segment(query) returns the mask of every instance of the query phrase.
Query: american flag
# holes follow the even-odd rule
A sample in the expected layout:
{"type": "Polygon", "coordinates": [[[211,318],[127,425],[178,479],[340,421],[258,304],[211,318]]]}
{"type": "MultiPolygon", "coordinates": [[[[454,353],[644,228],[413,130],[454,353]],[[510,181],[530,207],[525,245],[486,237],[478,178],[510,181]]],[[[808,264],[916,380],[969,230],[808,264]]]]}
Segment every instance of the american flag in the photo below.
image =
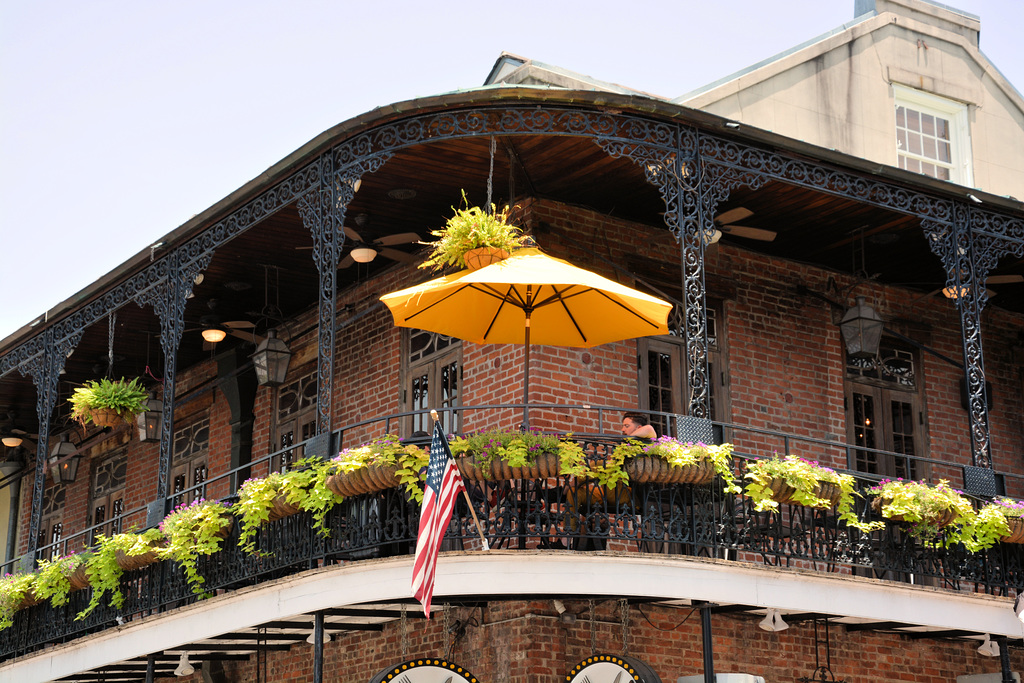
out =
{"type": "Polygon", "coordinates": [[[429,619],[439,547],[447,529],[458,494],[465,490],[461,476],[452,458],[450,448],[440,422],[436,420],[433,432],[416,548],[412,581],[413,594],[423,605],[425,616],[429,619]]]}

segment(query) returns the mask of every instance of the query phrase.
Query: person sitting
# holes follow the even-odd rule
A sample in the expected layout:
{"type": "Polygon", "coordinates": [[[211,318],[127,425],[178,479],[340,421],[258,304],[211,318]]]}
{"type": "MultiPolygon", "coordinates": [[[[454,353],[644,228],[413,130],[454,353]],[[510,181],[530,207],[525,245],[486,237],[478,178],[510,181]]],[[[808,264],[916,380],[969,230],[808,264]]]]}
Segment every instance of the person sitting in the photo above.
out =
{"type": "Polygon", "coordinates": [[[641,413],[631,413],[624,414],[622,425],[622,434],[627,437],[645,439],[658,439],[656,430],[649,423],[647,416],[641,413]]]}

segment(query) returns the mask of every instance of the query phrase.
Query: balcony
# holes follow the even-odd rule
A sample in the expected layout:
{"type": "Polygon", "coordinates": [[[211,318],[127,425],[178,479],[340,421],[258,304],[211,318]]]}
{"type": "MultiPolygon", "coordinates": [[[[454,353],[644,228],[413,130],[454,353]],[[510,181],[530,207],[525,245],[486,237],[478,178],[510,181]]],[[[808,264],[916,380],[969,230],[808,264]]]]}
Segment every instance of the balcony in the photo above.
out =
{"type": "MultiPolygon", "coordinates": [[[[866,534],[837,521],[835,512],[785,504],[776,512],[758,512],[747,497],[723,492],[721,484],[636,484],[609,490],[566,476],[500,481],[466,481],[468,494],[492,552],[486,555],[465,499],[458,502],[441,551],[461,554],[440,561],[472,574],[475,561],[525,570],[534,583],[548,583],[543,571],[572,573],[582,566],[611,578],[623,576],[613,564],[638,562],[708,577],[709,571],[733,578],[733,601],[722,608],[759,614],[759,604],[742,600],[744,577],[771,574],[828,592],[848,589],[850,581],[870,592],[870,586],[921,585],[950,596],[976,594],[1007,596],[1024,589],[1024,545],[1001,543],[978,554],[919,541],[901,524],[886,521],[884,528],[866,534]],[[829,580],[847,579],[829,589],[829,580]]],[[[285,648],[305,640],[312,629],[309,613],[324,612],[328,631],[374,630],[399,616],[409,591],[376,601],[373,589],[352,592],[345,607],[324,606],[308,597],[355,576],[407,585],[418,527],[419,505],[399,488],[350,497],[327,513],[327,536],[316,533],[310,514],[301,512],[263,525],[256,537],[257,554],[239,549],[237,523],[216,554],[200,558],[199,569],[213,601],[199,601],[178,565],[166,560],[123,575],[124,605],[119,609],[105,603],[80,621],[75,618],[89,602],[90,589],[71,592],[69,604],[56,609],[45,602],[16,612],[13,626],[0,633],[0,658],[31,657],[41,650],[87,636],[151,628],[163,618],[247,600],[279,602],[280,591],[297,590],[306,600],[298,612],[232,623],[237,614],[205,637],[198,629],[187,647],[159,647],[164,670],[181,650],[200,658],[245,658],[269,643],[285,648]]],[[[732,424],[715,425],[735,446],[733,471],[741,471],[741,461],[778,451],[811,454],[822,462],[851,462],[853,447],[732,424]]],[[[178,494],[178,498],[226,496],[233,481],[265,473],[274,454],[178,494]]],[[[530,406],[538,413],[573,415],[586,426],[599,427],[622,409],[584,406],[530,406]]],[[[391,431],[408,413],[349,425],[333,434],[334,444],[354,445],[354,435],[391,431]]],[[[573,434],[591,461],[603,462],[622,439],[599,430],[573,434]]],[[[497,583],[483,595],[469,578],[453,593],[476,602],[547,590],[515,588],[497,583]]],[[[462,422],[477,424],[502,411],[519,410],[522,406],[484,406],[459,408],[462,422]]],[[[83,547],[97,529],[90,529],[41,552],[65,552],[83,547]]],[[[597,580],[583,579],[570,592],[581,596],[602,592],[597,580]]],[[[632,587],[651,601],[669,599],[663,586],[632,587]]],[[[877,513],[861,497],[856,508],[859,519],[871,522],[877,513]]],[[[144,509],[126,512],[124,529],[143,518],[144,509]]],[[[932,472],[957,471],[947,463],[931,462],[932,472]]],[[[857,474],[861,492],[878,479],[857,474]]],[[[871,629],[873,619],[861,617],[847,622],[871,629]]],[[[138,664],[121,680],[138,680],[138,664]]],[[[929,626],[907,617],[906,628],[929,626]]],[[[294,447],[317,448],[312,439],[294,447]]]]}

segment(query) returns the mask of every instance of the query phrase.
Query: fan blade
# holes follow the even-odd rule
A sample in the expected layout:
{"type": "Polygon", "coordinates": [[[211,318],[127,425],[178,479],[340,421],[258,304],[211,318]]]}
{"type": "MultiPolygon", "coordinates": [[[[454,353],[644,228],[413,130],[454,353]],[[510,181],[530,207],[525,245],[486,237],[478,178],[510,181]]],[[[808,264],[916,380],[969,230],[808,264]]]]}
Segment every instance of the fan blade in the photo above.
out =
{"type": "Polygon", "coordinates": [[[393,235],[387,235],[379,238],[373,241],[373,245],[390,246],[402,244],[406,244],[420,241],[420,238],[418,234],[409,232],[393,235]]]}
{"type": "Polygon", "coordinates": [[[399,262],[410,264],[419,262],[421,259],[418,255],[410,254],[394,249],[384,247],[379,250],[380,255],[399,262]]]}
{"type": "Polygon", "coordinates": [[[727,224],[742,220],[754,214],[752,211],[743,207],[738,207],[738,208],[727,211],[715,217],[715,223],[727,224]]]}
{"type": "Polygon", "coordinates": [[[343,258],[341,260],[338,265],[338,269],[343,269],[351,267],[355,262],[350,253],[343,258]]]}
{"type": "Polygon", "coordinates": [[[242,320],[235,321],[225,322],[221,324],[225,327],[237,329],[248,329],[255,328],[255,323],[248,321],[242,320]]]}
{"type": "Polygon", "coordinates": [[[987,278],[986,284],[1004,284],[1024,282],[1024,275],[995,275],[987,278]]]}
{"type": "Polygon", "coordinates": [[[744,238],[762,241],[773,241],[778,234],[774,231],[751,227],[732,225],[720,225],[719,228],[723,233],[744,238]]]}
{"type": "Polygon", "coordinates": [[[227,334],[254,344],[258,344],[263,339],[260,337],[252,333],[242,331],[237,329],[228,328],[225,330],[227,334]]]}
{"type": "Polygon", "coordinates": [[[350,239],[358,242],[362,242],[364,241],[357,231],[347,226],[343,228],[346,237],[350,239]]]}

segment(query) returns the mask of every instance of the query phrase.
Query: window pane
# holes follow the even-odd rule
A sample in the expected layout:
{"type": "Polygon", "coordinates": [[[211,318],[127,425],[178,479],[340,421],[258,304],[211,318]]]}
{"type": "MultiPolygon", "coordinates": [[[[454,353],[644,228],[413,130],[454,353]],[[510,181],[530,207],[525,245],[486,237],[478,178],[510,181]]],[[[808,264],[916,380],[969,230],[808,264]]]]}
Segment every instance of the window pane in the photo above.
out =
{"type": "Polygon", "coordinates": [[[949,163],[951,159],[950,143],[946,142],[939,142],[937,145],[937,153],[936,158],[942,162],[949,163]]]}
{"type": "Polygon", "coordinates": [[[913,110],[907,110],[907,129],[913,131],[921,131],[920,113],[913,110]]]}
{"type": "Polygon", "coordinates": [[[902,106],[896,106],[896,126],[899,128],[906,128],[906,109],[902,106]]]}
{"type": "Polygon", "coordinates": [[[922,143],[923,147],[922,151],[922,155],[931,159],[937,158],[936,140],[930,137],[922,138],[922,143]]]}
{"type": "Polygon", "coordinates": [[[921,114],[921,132],[928,136],[935,136],[935,117],[928,114],[921,114]]]}
{"type": "Polygon", "coordinates": [[[920,134],[908,134],[908,151],[913,154],[921,154],[922,146],[920,134]]]}

